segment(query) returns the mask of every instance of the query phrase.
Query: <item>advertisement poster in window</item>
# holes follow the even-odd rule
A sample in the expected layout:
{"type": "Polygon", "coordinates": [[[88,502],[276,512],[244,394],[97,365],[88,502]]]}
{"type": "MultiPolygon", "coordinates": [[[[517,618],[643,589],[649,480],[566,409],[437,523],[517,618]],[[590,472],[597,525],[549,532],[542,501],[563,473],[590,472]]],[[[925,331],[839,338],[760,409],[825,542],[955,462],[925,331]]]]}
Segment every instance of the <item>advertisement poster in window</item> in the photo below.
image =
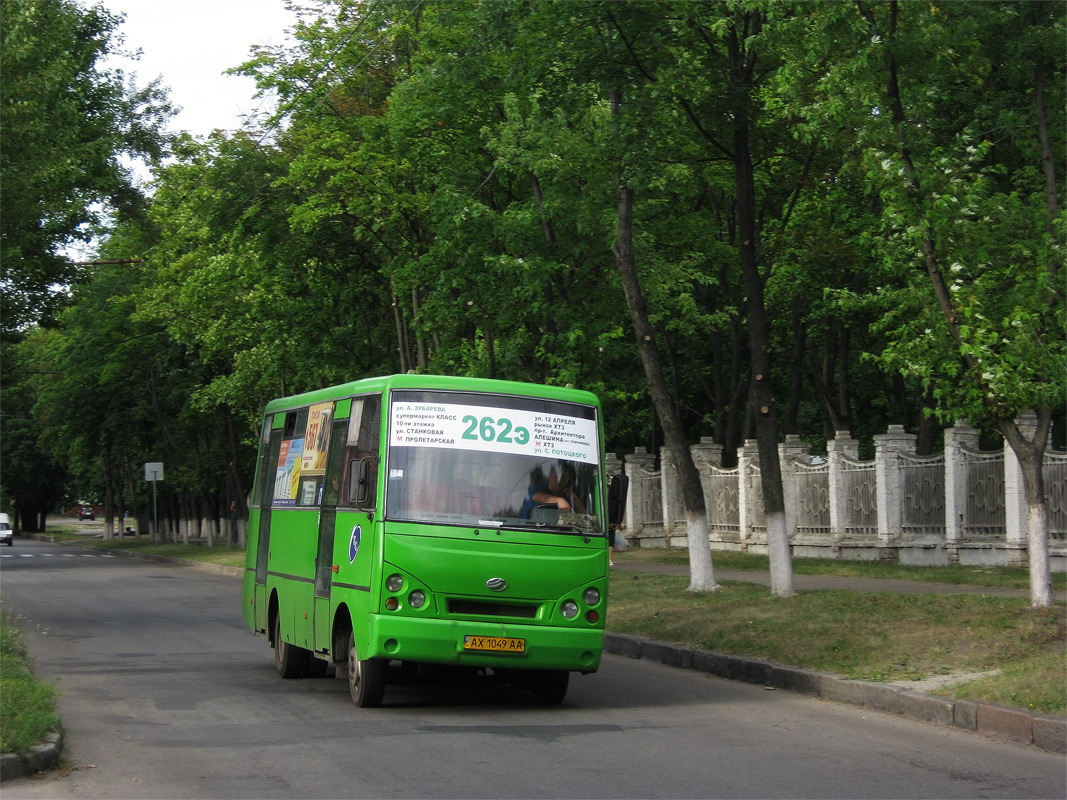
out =
{"type": "Polygon", "coordinates": [[[325,473],[329,437],[333,407],[333,402],[328,402],[310,406],[301,466],[301,474],[306,475],[321,475],[325,473]]]}
{"type": "Polygon", "coordinates": [[[273,502],[273,506],[295,506],[297,491],[299,485],[302,457],[304,446],[304,438],[282,441],[278,461],[273,502]]]}

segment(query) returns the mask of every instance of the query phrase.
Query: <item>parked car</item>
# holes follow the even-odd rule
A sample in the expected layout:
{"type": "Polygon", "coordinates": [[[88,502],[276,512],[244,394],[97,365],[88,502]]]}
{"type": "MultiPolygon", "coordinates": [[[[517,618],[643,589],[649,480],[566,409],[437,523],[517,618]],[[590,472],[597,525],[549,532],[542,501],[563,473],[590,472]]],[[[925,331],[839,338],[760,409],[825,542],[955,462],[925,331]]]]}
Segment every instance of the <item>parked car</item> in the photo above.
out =
{"type": "Polygon", "coordinates": [[[0,513],[0,542],[9,546],[13,546],[13,530],[7,514],[0,513]]]}
{"type": "Polygon", "coordinates": [[[79,520],[94,520],[94,515],[93,510],[91,506],[81,506],[79,510],[79,520]]]}

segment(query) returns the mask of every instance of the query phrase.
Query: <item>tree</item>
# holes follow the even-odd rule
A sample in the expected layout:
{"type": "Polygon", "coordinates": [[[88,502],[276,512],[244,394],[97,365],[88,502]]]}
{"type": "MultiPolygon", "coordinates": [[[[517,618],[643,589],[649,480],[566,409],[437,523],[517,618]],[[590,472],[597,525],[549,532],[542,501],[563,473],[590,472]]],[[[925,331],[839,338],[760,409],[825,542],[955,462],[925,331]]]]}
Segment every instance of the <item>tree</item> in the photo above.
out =
{"type": "MultiPolygon", "coordinates": [[[[777,204],[770,189],[761,192],[754,165],[754,150],[768,143],[752,141],[763,129],[757,124],[762,108],[758,94],[765,72],[775,69],[775,55],[762,49],[765,15],[759,3],[701,5],[666,11],[657,24],[658,34],[649,35],[647,27],[634,24],[655,5],[637,3],[634,19],[607,8],[623,41],[621,48],[650,92],[665,94],[691,124],[694,136],[732,169],[734,212],[737,226],[736,251],[745,298],[749,344],[750,384],[760,458],[760,468],[774,595],[793,595],[790,559],[778,449],[779,429],[773,378],[771,328],[763,291],[772,266],[771,250],[761,228],[768,215],[785,225],[789,206],[777,204]],[[763,72],[757,72],[757,63],[763,64],[763,72]],[[696,64],[698,79],[691,77],[696,64]]],[[[683,494],[691,521],[703,513],[703,498],[688,449],[673,445],[684,485],[696,484],[683,494]]]]}
{"type": "Polygon", "coordinates": [[[6,512],[13,512],[13,524],[16,529],[31,532],[43,531],[46,516],[61,498],[67,475],[64,464],[40,444],[41,421],[34,407],[40,388],[50,377],[40,366],[56,343],[57,333],[43,330],[37,341],[3,344],[4,381],[0,390],[0,438],[3,444],[3,457],[0,461],[0,484],[3,496],[2,508],[6,512]]]}
{"type": "MultiPolygon", "coordinates": [[[[1054,403],[1064,395],[1064,295],[1056,277],[1063,260],[1063,222],[1058,209],[1055,163],[1062,164],[1063,138],[1057,144],[1061,159],[1055,160],[1045,96],[1046,79],[1057,74],[1052,42],[1062,42],[1067,28],[1062,8],[1022,12],[1022,23],[994,14],[998,22],[985,30],[1007,30],[1033,45],[1030,74],[990,76],[993,87],[1005,90],[1010,100],[993,99],[994,108],[1030,122],[1007,132],[1009,146],[1040,156],[1044,186],[997,186],[994,177],[998,166],[990,140],[978,138],[980,129],[971,122],[954,131],[956,140],[934,142],[929,161],[922,162],[923,139],[912,135],[914,124],[905,101],[904,69],[924,63],[926,52],[915,58],[908,53],[909,37],[898,28],[900,5],[894,0],[887,9],[888,20],[880,20],[869,10],[864,16],[874,30],[886,36],[884,67],[887,101],[896,148],[887,151],[881,185],[887,204],[908,227],[905,240],[919,251],[962,372],[967,397],[935,387],[934,398],[991,418],[1020,461],[1026,498],[1032,607],[1049,607],[1053,601],[1048,548],[1048,513],[1042,467],[1054,403]],[[1037,408],[1037,423],[1032,439],[1021,431],[1015,419],[1027,407],[1037,408]],[[986,259],[998,259],[1008,268],[989,274],[986,259]],[[1031,108],[1019,108],[1014,98],[1030,95],[1031,108]],[[972,215],[989,224],[980,226],[960,216],[972,215]],[[960,204],[962,215],[951,212],[948,204],[960,204]],[[1038,140],[1027,147],[1028,135],[1038,140]]],[[[989,50],[975,54],[981,65],[997,71],[996,53],[1003,51],[987,39],[989,50]]],[[[948,21],[968,25],[973,21],[967,13],[948,21]]],[[[937,19],[930,27],[935,43],[940,31],[937,19]]],[[[1026,179],[1016,170],[1010,178],[1020,183],[1026,179]]],[[[1023,160],[1010,168],[1035,168],[1023,160]]],[[[1018,59],[1022,50],[1009,50],[1018,59]]]]}
{"type": "Polygon", "coordinates": [[[845,129],[859,135],[858,155],[873,194],[882,206],[883,231],[875,243],[892,282],[878,290],[887,315],[879,327],[889,338],[878,358],[887,368],[920,378],[943,419],[965,418],[995,427],[1018,456],[1023,473],[1027,507],[1032,606],[1041,607],[1052,603],[1048,553],[1048,520],[1041,466],[1053,410],[1065,397],[1064,295],[1058,277],[1063,261],[1064,214],[1057,205],[1058,170],[1064,164],[1063,67],[1058,55],[1066,27],[1063,7],[1044,4],[955,4],[919,6],[891,1],[859,4],[853,9],[810,6],[804,20],[808,67],[792,72],[797,109],[806,123],[797,129],[802,136],[845,129]],[[1038,414],[1034,437],[1024,436],[1014,419],[1031,407],[1038,414]]]}
{"type": "Polygon", "coordinates": [[[141,90],[126,84],[120,71],[99,69],[98,62],[115,49],[117,27],[122,20],[99,5],[86,9],[74,0],[5,0],[0,6],[0,72],[5,80],[0,105],[4,133],[0,156],[0,205],[5,220],[0,238],[0,261],[3,265],[0,326],[7,335],[39,320],[48,320],[67,298],[58,288],[80,278],[80,272],[61,249],[75,240],[89,240],[95,225],[111,212],[132,216],[143,211],[143,199],[118,157],[123,154],[157,160],[167,149],[162,128],[172,111],[156,82],[141,90]]]}

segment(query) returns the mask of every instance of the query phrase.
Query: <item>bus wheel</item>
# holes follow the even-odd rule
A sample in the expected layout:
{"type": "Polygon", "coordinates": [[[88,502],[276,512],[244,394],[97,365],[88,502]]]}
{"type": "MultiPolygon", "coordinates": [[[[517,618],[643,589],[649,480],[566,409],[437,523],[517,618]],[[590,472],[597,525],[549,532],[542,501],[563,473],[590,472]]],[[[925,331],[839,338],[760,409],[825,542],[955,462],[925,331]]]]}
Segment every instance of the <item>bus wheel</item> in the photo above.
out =
{"type": "Polygon", "coordinates": [[[301,678],[307,665],[307,658],[309,654],[302,648],[297,647],[286,642],[281,638],[279,617],[275,615],[273,631],[274,636],[275,664],[279,675],[284,679],[301,678]]]}
{"type": "Polygon", "coordinates": [[[353,701],[358,708],[375,708],[380,706],[384,695],[386,677],[387,661],[375,658],[360,660],[355,646],[354,633],[350,633],[347,664],[350,693],[353,701]]]}
{"type": "Polygon", "coordinates": [[[552,670],[538,673],[533,676],[533,693],[536,700],[543,704],[552,705],[561,703],[567,693],[570,673],[564,670],[552,670]]]}

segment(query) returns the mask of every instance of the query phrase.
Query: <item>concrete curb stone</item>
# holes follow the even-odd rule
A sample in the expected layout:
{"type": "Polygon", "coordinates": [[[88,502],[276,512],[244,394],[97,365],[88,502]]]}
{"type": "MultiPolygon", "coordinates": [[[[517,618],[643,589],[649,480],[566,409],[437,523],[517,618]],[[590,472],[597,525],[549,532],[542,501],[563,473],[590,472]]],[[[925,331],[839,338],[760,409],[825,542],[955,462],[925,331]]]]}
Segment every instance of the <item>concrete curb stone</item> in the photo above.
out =
{"type": "Polygon", "coordinates": [[[45,736],[45,741],[30,748],[25,754],[3,754],[0,758],[0,782],[31,775],[52,769],[58,765],[62,742],[62,736],[56,732],[50,732],[45,736]]]}
{"type": "Polygon", "coordinates": [[[1018,743],[1055,753],[1067,753],[1067,720],[991,704],[931,696],[895,685],[853,680],[823,673],[725,654],[657,642],[633,635],[606,633],[604,652],[625,657],[654,661],[665,665],[695,670],[727,679],[754,683],[903,716],[932,724],[976,732],[984,736],[1018,743]]]}

